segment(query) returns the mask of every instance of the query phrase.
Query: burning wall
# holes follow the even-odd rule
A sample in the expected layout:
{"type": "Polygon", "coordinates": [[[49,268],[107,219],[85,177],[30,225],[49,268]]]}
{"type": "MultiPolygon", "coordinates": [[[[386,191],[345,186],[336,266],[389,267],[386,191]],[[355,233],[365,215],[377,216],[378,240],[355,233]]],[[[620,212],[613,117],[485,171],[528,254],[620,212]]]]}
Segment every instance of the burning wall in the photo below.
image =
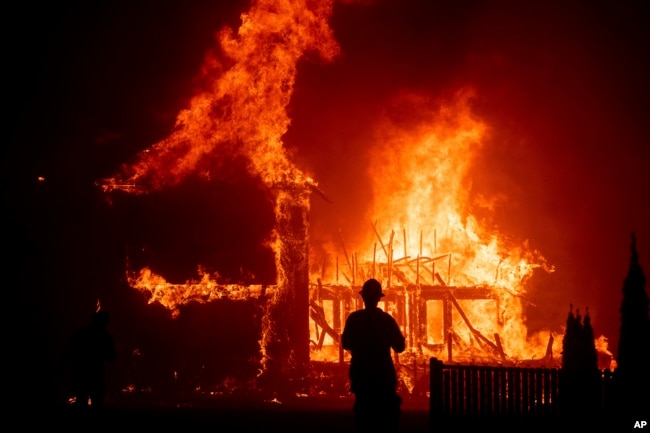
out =
{"type": "MultiPolygon", "coordinates": [[[[332,2],[295,2],[257,1],[242,17],[242,23],[236,35],[231,29],[225,29],[218,35],[225,65],[211,57],[205,64],[206,77],[211,78],[204,92],[194,97],[188,108],[179,114],[176,127],[170,136],[139,155],[113,178],[103,180],[102,187],[108,192],[118,189],[136,193],[153,191],[179,183],[190,174],[198,171],[208,178],[220,174],[206,172],[206,161],[222,161],[225,165],[235,157],[244,157],[251,176],[258,178],[266,185],[275,204],[276,226],[269,242],[275,254],[277,284],[269,294],[264,287],[257,292],[269,295],[266,308],[267,316],[261,342],[264,367],[272,370],[271,377],[287,377],[287,371],[292,369],[292,378],[304,375],[308,358],[308,346],[298,344],[295,340],[307,340],[308,282],[306,221],[308,206],[307,188],[315,186],[315,182],[295,167],[287,157],[281,138],[290,122],[286,109],[293,91],[298,60],[308,52],[315,52],[325,59],[330,59],[339,50],[326,21],[332,10],[332,2]]],[[[164,278],[144,268],[132,283],[153,293],[152,301],[163,300],[172,308],[191,299],[211,299],[214,292],[229,297],[239,292],[251,293],[239,286],[223,286],[205,272],[199,282],[182,285],[168,284],[164,278]]]]}

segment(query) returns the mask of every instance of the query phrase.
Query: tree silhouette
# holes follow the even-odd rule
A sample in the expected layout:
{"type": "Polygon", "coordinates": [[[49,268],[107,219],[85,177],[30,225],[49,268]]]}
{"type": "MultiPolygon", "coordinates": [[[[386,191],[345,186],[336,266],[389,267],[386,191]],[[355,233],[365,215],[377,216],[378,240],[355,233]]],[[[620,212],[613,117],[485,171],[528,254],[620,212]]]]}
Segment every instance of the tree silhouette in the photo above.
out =
{"type": "Polygon", "coordinates": [[[578,354],[579,350],[578,351],[581,330],[579,320],[574,314],[573,309],[573,305],[571,304],[566,323],[566,329],[563,337],[562,346],[562,371],[572,371],[579,368],[578,354]]]}
{"type": "Polygon", "coordinates": [[[565,332],[562,344],[562,363],[560,381],[560,395],[561,409],[567,421],[573,420],[578,421],[582,420],[595,410],[600,408],[600,398],[601,374],[598,368],[597,353],[595,346],[594,335],[588,308],[584,320],[577,309],[574,315],[572,304],[567,319],[565,332]]]}
{"type": "Polygon", "coordinates": [[[598,360],[593,328],[591,324],[591,318],[587,308],[583,321],[579,308],[574,315],[573,310],[573,306],[571,303],[569,313],[567,319],[566,330],[563,338],[562,363],[562,370],[567,372],[592,371],[598,369],[598,360]]]}
{"type": "Polygon", "coordinates": [[[639,262],[639,258],[636,246],[636,237],[632,232],[630,249],[631,254],[628,272],[624,280],[622,289],[623,297],[619,311],[621,320],[617,364],[615,374],[617,385],[620,392],[618,400],[622,404],[622,408],[633,413],[648,414],[650,405],[650,372],[650,339],[649,298],[645,289],[646,283],[646,278],[639,262]]]}
{"type": "Polygon", "coordinates": [[[582,334],[583,342],[582,341],[583,349],[581,355],[583,358],[581,362],[585,369],[592,370],[592,371],[598,369],[598,354],[596,349],[594,333],[588,308],[587,307],[583,325],[583,330],[582,334]]]}

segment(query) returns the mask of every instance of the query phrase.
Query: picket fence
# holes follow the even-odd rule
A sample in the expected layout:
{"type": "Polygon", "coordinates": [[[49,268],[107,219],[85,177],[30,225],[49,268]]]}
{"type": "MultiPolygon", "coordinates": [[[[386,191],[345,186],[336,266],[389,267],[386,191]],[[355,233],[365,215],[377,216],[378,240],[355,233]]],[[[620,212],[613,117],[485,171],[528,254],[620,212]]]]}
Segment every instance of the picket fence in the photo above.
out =
{"type": "MultiPolygon", "coordinates": [[[[481,423],[485,421],[515,420],[538,421],[551,421],[560,417],[562,409],[560,392],[561,372],[559,368],[541,368],[445,364],[436,358],[430,358],[430,415],[432,422],[439,426],[461,421],[465,423],[481,423]]],[[[596,381],[595,391],[590,400],[591,410],[605,410],[611,406],[613,381],[611,371],[605,370],[596,381]]]]}

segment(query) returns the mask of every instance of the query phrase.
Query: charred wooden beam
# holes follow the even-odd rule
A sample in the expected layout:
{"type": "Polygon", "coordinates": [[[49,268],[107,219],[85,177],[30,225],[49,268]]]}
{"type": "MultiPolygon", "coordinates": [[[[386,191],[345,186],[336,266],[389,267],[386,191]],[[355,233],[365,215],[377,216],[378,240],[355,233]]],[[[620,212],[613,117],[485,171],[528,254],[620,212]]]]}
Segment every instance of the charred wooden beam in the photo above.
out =
{"type": "Polygon", "coordinates": [[[494,335],[497,348],[500,356],[502,360],[505,360],[507,358],[505,352],[504,352],[500,336],[498,333],[495,333],[494,335]]]}
{"type": "Polygon", "coordinates": [[[353,266],[349,257],[342,233],[342,232],[339,228],[339,235],[341,242],[346,261],[352,273],[353,282],[352,280],[350,284],[353,284],[354,278],[354,271],[353,266]]]}
{"type": "Polygon", "coordinates": [[[494,289],[485,287],[464,287],[442,286],[429,286],[421,285],[420,288],[422,297],[427,300],[441,300],[446,298],[446,294],[450,293],[457,299],[497,299],[498,297],[494,289]]]}
{"type": "Polygon", "coordinates": [[[277,185],[275,192],[277,245],[276,250],[277,289],[267,301],[265,306],[266,312],[263,323],[264,329],[261,342],[264,355],[263,364],[264,371],[258,382],[265,391],[293,395],[297,392],[305,392],[308,388],[310,358],[309,311],[309,293],[308,238],[309,229],[308,219],[310,190],[303,185],[293,184],[277,185]]]}
{"type": "Polygon", "coordinates": [[[390,288],[392,284],[393,259],[393,248],[394,230],[392,230],[391,233],[389,241],[389,246],[388,267],[387,288],[390,288]]]}
{"type": "Polygon", "coordinates": [[[553,358],[553,352],[552,348],[554,340],[554,338],[552,334],[550,335],[549,336],[549,340],[547,346],[545,357],[545,359],[550,360],[554,359],[553,358]]]}
{"type": "Polygon", "coordinates": [[[488,345],[491,348],[498,353],[501,352],[497,346],[479,331],[473,327],[468,318],[459,304],[452,294],[449,291],[448,295],[451,302],[457,310],[474,337],[488,345]]]}
{"type": "Polygon", "coordinates": [[[326,334],[330,335],[335,342],[339,343],[340,339],[339,335],[328,323],[326,319],[324,310],[321,306],[316,303],[312,301],[310,304],[310,316],[312,320],[314,320],[315,324],[320,327],[323,331],[320,339],[319,337],[318,348],[320,349],[322,348],[323,340],[323,336],[326,334]]]}
{"type": "Polygon", "coordinates": [[[389,253],[384,244],[378,231],[376,226],[376,222],[374,223],[371,222],[371,225],[375,234],[377,237],[380,243],[380,245],[386,256],[387,260],[390,258],[389,253]]]}
{"type": "Polygon", "coordinates": [[[410,284],[410,282],[402,271],[394,267],[393,266],[392,273],[402,284],[406,285],[410,284]]]}

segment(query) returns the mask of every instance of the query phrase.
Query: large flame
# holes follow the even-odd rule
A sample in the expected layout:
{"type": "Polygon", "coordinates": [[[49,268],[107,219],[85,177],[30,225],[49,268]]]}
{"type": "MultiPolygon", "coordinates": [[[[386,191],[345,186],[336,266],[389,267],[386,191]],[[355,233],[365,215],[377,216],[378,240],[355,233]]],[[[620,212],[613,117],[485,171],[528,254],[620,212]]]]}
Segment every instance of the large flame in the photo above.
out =
{"type": "MultiPolygon", "coordinates": [[[[459,339],[471,340],[473,334],[468,324],[485,335],[501,335],[508,356],[525,358],[538,356],[548,340],[548,335],[531,338],[526,335],[522,303],[526,281],[536,267],[545,266],[543,257],[525,245],[506,245],[500,234],[486,229],[468,211],[471,198],[467,175],[475,164],[474,157],[484,142],[489,127],[474,115],[471,109],[471,92],[462,91],[453,100],[438,102],[411,94],[401,99],[399,110],[412,115],[407,123],[388,117],[380,123],[372,159],[373,201],[368,217],[375,231],[353,248],[361,254],[360,262],[374,263],[378,260],[373,244],[382,241],[382,260],[388,263],[417,259],[416,266],[439,267],[439,272],[418,272],[415,281],[422,284],[474,287],[488,286],[501,292],[498,301],[461,301],[454,318],[459,339]]],[[[280,222],[291,205],[309,209],[308,196],[303,192],[317,183],[294,165],[285,151],[282,140],[291,123],[286,108],[293,94],[298,62],[308,53],[314,52],[326,61],[332,60],[340,50],[328,24],[334,0],[257,0],[241,18],[242,22],[237,32],[227,27],[218,34],[219,53],[208,57],[202,69],[209,83],[204,91],[192,98],[188,107],[179,113],[174,130],[169,136],[138,155],[135,160],[124,165],[116,176],[103,181],[102,186],[106,191],[118,189],[136,193],[145,193],[179,183],[190,174],[200,173],[207,178],[215,174],[208,172],[207,165],[241,156],[248,162],[248,169],[274,192],[276,217],[280,222]]],[[[226,297],[236,299],[260,296],[266,288],[218,284],[218,276],[199,271],[199,277],[184,284],[173,284],[146,269],[129,273],[129,283],[177,314],[179,306],[191,301],[208,301],[226,297]]],[[[288,247],[286,239],[276,234],[272,237],[278,270],[288,247]]],[[[286,287],[288,275],[278,271],[277,288],[286,287]]],[[[389,277],[384,283],[388,291],[393,287],[389,277]]],[[[287,293],[271,291],[272,299],[287,293]]]]}
{"type": "Polygon", "coordinates": [[[239,155],[244,156],[249,163],[249,170],[269,185],[286,182],[305,183],[314,182],[289,162],[281,139],[291,121],[285,109],[292,96],[298,61],[308,52],[318,53],[324,60],[331,60],[338,52],[338,46],[327,23],[332,10],[332,1],[304,1],[258,0],[241,17],[242,23],[237,33],[228,27],[222,30],[218,37],[224,62],[219,62],[216,56],[209,56],[204,65],[205,78],[212,78],[206,91],[193,97],[188,107],[179,113],[174,130],[169,137],[155,144],[140,154],[135,162],[126,164],[115,178],[104,180],[104,190],[121,189],[138,192],[147,192],[180,182],[188,175],[205,168],[202,163],[239,155]]]}
{"type": "MultiPolygon", "coordinates": [[[[379,128],[377,149],[372,153],[371,168],[373,175],[373,204],[368,217],[375,220],[385,233],[390,229],[400,234],[405,228],[412,238],[396,235],[393,249],[396,255],[436,257],[442,254],[449,254],[453,274],[443,274],[450,279],[445,284],[464,286],[488,285],[518,292],[523,290],[522,284],[535,268],[545,263],[543,257],[521,245],[505,245],[497,232],[488,232],[468,211],[471,200],[471,186],[468,182],[468,175],[475,166],[475,156],[483,144],[488,128],[471,110],[472,91],[462,90],[450,101],[432,102],[427,98],[411,95],[404,97],[400,104],[400,109],[413,114],[416,119],[403,126],[387,119],[379,128]]],[[[364,241],[370,246],[373,239],[364,241]]]]}
{"type": "MultiPolygon", "coordinates": [[[[525,284],[536,268],[552,271],[541,254],[529,248],[525,240],[519,244],[506,243],[502,234],[481,225],[469,211],[473,198],[468,176],[478,163],[475,159],[485,142],[490,128],[472,112],[473,91],[464,88],[448,100],[435,100],[415,94],[402,94],[378,127],[370,162],[373,202],[367,216],[374,230],[366,229],[367,237],[351,247],[356,253],[348,279],[352,282],[371,276],[381,279],[387,291],[401,291],[406,284],[476,288],[489,288],[495,295],[493,299],[468,299],[454,301],[453,317],[454,351],[461,352],[467,349],[467,358],[480,359],[480,346],[472,343],[479,331],[489,346],[498,346],[511,361],[546,357],[551,333],[527,335],[524,312],[525,284]],[[362,271],[364,264],[372,270],[362,271]],[[382,270],[380,263],[388,264],[382,270]]],[[[442,307],[431,301],[427,303],[428,342],[445,344],[449,329],[441,329],[442,307]]],[[[553,350],[556,360],[560,358],[561,347],[554,345],[553,350]]]]}
{"type": "MultiPolygon", "coordinates": [[[[267,291],[218,284],[218,275],[209,275],[199,270],[200,277],[184,284],[170,284],[165,278],[146,269],[129,273],[130,284],[148,294],[151,302],[158,301],[178,315],[179,306],[192,301],[207,301],[224,297],[238,299],[244,294],[250,297],[265,295],[265,315],[260,343],[263,369],[288,377],[291,371],[304,372],[305,360],[309,358],[308,348],[302,353],[290,344],[301,331],[286,329],[279,305],[303,304],[295,286],[304,284],[307,298],[307,253],[291,237],[300,237],[306,243],[305,224],[309,201],[307,191],[316,187],[315,182],[295,166],[287,156],[281,139],[291,122],[286,110],[293,93],[299,60],[308,53],[315,53],[325,61],[331,60],[340,50],[327,21],[332,14],[333,0],[255,0],[247,12],[241,15],[242,24],[236,33],[227,27],[218,34],[220,52],[208,57],[202,69],[208,82],[205,91],[193,97],[188,107],[179,113],[174,130],[169,136],[138,155],[134,161],[124,165],[116,176],[101,182],[105,191],[119,189],[134,193],[145,193],[179,183],[190,174],[199,174],[209,180],[217,163],[228,163],[234,158],[245,160],[250,173],[266,185],[275,202],[276,226],[269,245],[274,249],[277,274],[276,286],[267,291]],[[281,347],[282,355],[276,360],[269,352],[270,347],[281,347]],[[304,265],[304,281],[298,278],[304,265]]],[[[305,308],[305,332],[308,332],[308,316],[305,308]]]]}
{"type": "MultiPolygon", "coordinates": [[[[137,155],[135,160],[124,164],[116,176],[103,181],[101,185],[106,192],[118,189],[133,193],[145,193],[178,183],[190,174],[200,173],[207,178],[214,174],[207,171],[206,164],[222,161],[226,163],[236,156],[244,157],[252,175],[257,176],[271,188],[286,185],[316,187],[315,181],[299,170],[289,159],[283,146],[282,139],[291,121],[285,110],[293,93],[298,61],[307,53],[316,53],[327,62],[337,55],[339,48],[328,25],[328,20],[332,12],[332,1],[302,1],[258,0],[253,3],[249,11],[241,15],[242,24],[236,33],[231,28],[224,28],[218,35],[220,62],[215,52],[208,56],[203,68],[203,73],[209,82],[206,90],[192,98],[188,108],[181,111],[177,117],[175,128],[169,136],[137,155]]],[[[130,273],[129,280],[133,286],[150,293],[152,301],[157,301],[174,311],[181,305],[191,300],[215,298],[205,293],[218,287],[222,297],[226,291],[209,276],[199,270],[199,278],[184,285],[172,285],[148,269],[130,273]]],[[[280,242],[274,241],[271,245],[279,256],[281,247],[280,242]]],[[[276,197],[276,214],[281,207],[282,194],[276,197]]],[[[241,291],[233,290],[234,297],[241,291]]]]}

